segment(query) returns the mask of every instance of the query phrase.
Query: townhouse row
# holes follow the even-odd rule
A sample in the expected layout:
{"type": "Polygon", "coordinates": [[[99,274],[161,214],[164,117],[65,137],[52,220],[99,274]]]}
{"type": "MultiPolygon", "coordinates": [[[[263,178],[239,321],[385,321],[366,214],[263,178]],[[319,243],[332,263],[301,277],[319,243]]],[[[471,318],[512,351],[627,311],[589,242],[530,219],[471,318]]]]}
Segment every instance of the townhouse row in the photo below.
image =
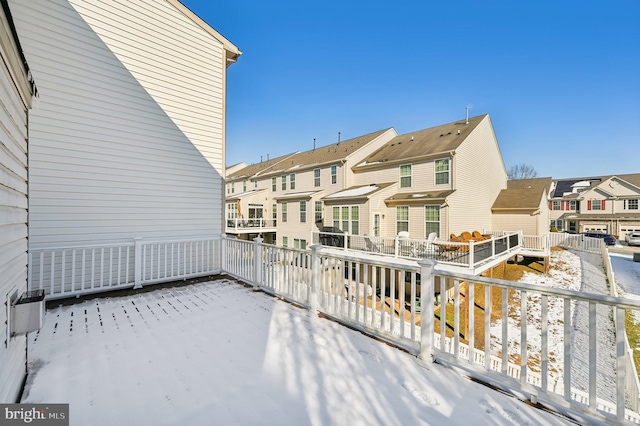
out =
{"type": "Polygon", "coordinates": [[[252,165],[240,164],[228,168],[226,178],[226,233],[248,240],[260,235],[267,243],[304,248],[313,241],[313,232],[322,229],[378,237],[393,237],[403,233],[413,239],[426,239],[433,232],[442,240],[466,231],[521,231],[526,235],[541,236],[550,231],[582,232],[595,230],[613,234],[623,240],[626,233],[640,229],[640,174],[566,179],[543,178],[508,180],[507,174],[489,115],[483,115],[401,135],[391,128],[303,152],[296,152],[252,165]]]}

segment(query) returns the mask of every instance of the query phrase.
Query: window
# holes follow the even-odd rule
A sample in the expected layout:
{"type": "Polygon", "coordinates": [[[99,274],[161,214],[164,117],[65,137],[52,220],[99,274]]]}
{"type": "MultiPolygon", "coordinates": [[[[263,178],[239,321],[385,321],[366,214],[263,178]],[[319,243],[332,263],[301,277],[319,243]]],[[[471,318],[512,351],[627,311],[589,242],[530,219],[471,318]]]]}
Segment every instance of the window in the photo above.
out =
{"type": "Polygon", "coordinates": [[[435,232],[438,237],[440,236],[439,232],[440,228],[440,221],[439,210],[440,210],[439,206],[425,206],[425,237],[428,237],[429,233],[435,232]]]}
{"type": "Polygon", "coordinates": [[[287,236],[283,236],[282,239],[282,243],[283,247],[288,247],[288,238],[287,236]]]}
{"type": "Polygon", "coordinates": [[[230,184],[225,185],[227,186],[227,194],[230,194],[230,184]]]}
{"type": "Polygon", "coordinates": [[[285,202],[284,201],[281,205],[282,222],[287,222],[287,203],[285,202]]]}
{"type": "Polygon", "coordinates": [[[295,189],[295,179],[296,175],[294,174],[290,174],[290,189],[293,190],[295,189]]]}
{"type": "Polygon", "coordinates": [[[287,189],[287,185],[286,183],[287,179],[286,175],[283,175],[281,178],[281,186],[282,190],[286,190],[287,189]]]}
{"type": "Polygon", "coordinates": [[[603,210],[603,200],[596,199],[592,199],[590,202],[591,206],[591,210],[603,210]]]}
{"type": "Polygon", "coordinates": [[[336,184],[337,182],[337,167],[336,165],[332,165],[331,168],[331,184],[336,184]]]}
{"type": "Polygon", "coordinates": [[[232,183],[231,186],[231,192],[233,195],[234,191],[234,183],[232,183]]]}
{"type": "Polygon", "coordinates": [[[435,160],[435,184],[449,184],[449,159],[442,159],[440,160],[435,160]]]}
{"type": "Polygon", "coordinates": [[[321,186],[320,173],[320,169],[318,168],[316,169],[314,169],[314,187],[319,187],[321,186]]]}
{"type": "Polygon", "coordinates": [[[340,208],[338,207],[333,207],[332,209],[332,213],[333,227],[340,228],[340,208]]]}
{"type": "Polygon", "coordinates": [[[307,206],[306,201],[300,201],[299,209],[300,215],[300,223],[306,223],[306,212],[307,214],[306,208],[307,206]]]}
{"type": "Polygon", "coordinates": [[[316,201],[315,203],[315,207],[314,212],[315,210],[315,215],[314,222],[316,223],[322,221],[323,215],[323,205],[322,201],[316,201]]]}
{"type": "Polygon", "coordinates": [[[352,206],[351,209],[351,234],[356,235],[360,234],[359,233],[359,207],[357,206],[352,206]]]}
{"type": "Polygon", "coordinates": [[[299,249],[306,249],[306,244],[307,244],[306,240],[302,239],[294,239],[294,248],[299,249]]]}
{"type": "Polygon", "coordinates": [[[404,231],[409,231],[409,206],[397,206],[396,211],[397,233],[404,231]]]}
{"type": "Polygon", "coordinates": [[[227,203],[227,219],[234,219],[238,217],[238,207],[237,203],[227,203]]]}
{"type": "Polygon", "coordinates": [[[553,218],[550,222],[550,228],[556,228],[557,231],[562,231],[563,229],[563,220],[559,219],[553,220],[553,218]]]}
{"type": "Polygon", "coordinates": [[[561,201],[557,200],[553,200],[552,203],[552,210],[561,210],[561,201]]]}
{"type": "Polygon", "coordinates": [[[624,200],[623,205],[624,203],[624,209],[627,210],[639,210],[639,200],[637,199],[630,199],[628,200],[624,200]]]}
{"type": "Polygon", "coordinates": [[[277,190],[277,178],[275,177],[273,177],[271,183],[273,193],[274,192],[277,190]]]}
{"type": "Polygon", "coordinates": [[[246,192],[247,190],[247,181],[245,181],[247,180],[243,181],[243,192],[246,192]]]}
{"type": "Polygon", "coordinates": [[[258,182],[256,181],[254,181],[254,189],[257,189],[258,187],[258,182]]]}
{"type": "Polygon", "coordinates": [[[344,206],[342,207],[341,208],[341,213],[342,225],[341,230],[348,232],[349,230],[349,208],[345,206],[344,206]]]}
{"type": "Polygon", "coordinates": [[[412,167],[409,163],[409,165],[401,165],[400,168],[400,187],[403,188],[410,188],[411,186],[411,179],[412,167]]]}
{"type": "Polygon", "coordinates": [[[578,205],[579,205],[577,201],[575,200],[571,200],[573,201],[569,201],[569,210],[577,211],[578,209],[578,205]]]}
{"type": "Polygon", "coordinates": [[[272,212],[273,226],[276,226],[277,222],[277,204],[272,204],[272,212]]]}

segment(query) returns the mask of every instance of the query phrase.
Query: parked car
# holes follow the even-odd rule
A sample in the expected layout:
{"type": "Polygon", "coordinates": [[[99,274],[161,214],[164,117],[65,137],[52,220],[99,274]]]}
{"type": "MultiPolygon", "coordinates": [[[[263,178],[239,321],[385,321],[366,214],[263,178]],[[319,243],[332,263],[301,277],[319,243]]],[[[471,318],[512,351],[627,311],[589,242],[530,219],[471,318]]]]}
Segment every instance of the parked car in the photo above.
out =
{"type": "Polygon", "coordinates": [[[626,241],[629,246],[640,245],[640,231],[633,231],[635,232],[627,233],[625,239],[626,241]]]}
{"type": "Polygon", "coordinates": [[[617,241],[617,240],[613,235],[600,232],[583,232],[582,235],[593,238],[600,238],[604,240],[605,244],[610,245],[616,245],[617,241]]]}

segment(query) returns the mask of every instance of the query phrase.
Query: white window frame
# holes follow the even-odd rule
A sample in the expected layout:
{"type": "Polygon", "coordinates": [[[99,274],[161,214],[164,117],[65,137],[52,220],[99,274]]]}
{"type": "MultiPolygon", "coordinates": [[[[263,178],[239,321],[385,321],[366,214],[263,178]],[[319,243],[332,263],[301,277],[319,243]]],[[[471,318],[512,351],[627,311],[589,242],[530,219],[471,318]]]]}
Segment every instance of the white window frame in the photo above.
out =
{"type": "Polygon", "coordinates": [[[408,205],[404,205],[406,206],[396,206],[396,235],[400,232],[405,231],[409,232],[409,226],[410,210],[408,205]],[[402,222],[399,218],[400,216],[399,214],[401,208],[404,212],[404,209],[406,209],[407,215],[406,220],[402,220],[402,222]],[[401,223],[405,223],[406,221],[406,229],[404,229],[400,230],[399,225],[401,223]]]}
{"type": "Polygon", "coordinates": [[[552,200],[552,210],[561,210],[562,206],[562,201],[558,200],[552,200]]]}
{"type": "Polygon", "coordinates": [[[628,200],[623,200],[624,208],[624,210],[640,210],[640,203],[638,199],[626,199],[628,200]]]}
{"type": "Polygon", "coordinates": [[[331,175],[331,184],[337,184],[337,165],[333,165],[330,167],[331,175]]]}
{"type": "Polygon", "coordinates": [[[428,236],[431,232],[435,232],[438,237],[440,236],[440,206],[434,205],[425,205],[424,214],[424,219],[425,223],[424,232],[425,238],[429,237],[428,236]],[[438,219],[437,221],[432,220],[428,220],[427,215],[427,209],[429,208],[436,208],[438,219]],[[429,223],[430,224],[435,224],[433,223],[437,223],[437,229],[432,231],[431,231],[427,229],[429,223]]]}
{"type": "Polygon", "coordinates": [[[602,211],[602,201],[604,200],[598,199],[592,199],[591,202],[591,210],[594,211],[602,211]],[[596,207],[596,203],[598,203],[597,208],[596,207]]]}
{"type": "Polygon", "coordinates": [[[283,223],[286,223],[288,219],[288,211],[287,202],[282,202],[281,205],[281,219],[283,223]]]}
{"type": "Polygon", "coordinates": [[[354,235],[359,235],[359,206],[351,206],[350,209],[351,229],[351,234],[354,235]]]}
{"type": "Polygon", "coordinates": [[[399,166],[399,174],[400,188],[411,188],[412,186],[412,165],[410,164],[404,164],[399,166]],[[407,174],[403,174],[403,168],[408,168],[408,176],[407,174]],[[406,182],[408,179],[408,185],[406,182]]]}
{"type": "Polygon", "coordinates": [[[323,217],[323,202],[321,201],[315,201],[314,208],[314,223],[317,222],[321,221],[323,217]]]}
{"type": "Polygon", "coordinates": [[[287,187],[287,177],[288,176],[285,175],[281,176],[281,189],[284,191],[286,191],[287,187]]]}
{"type": "Polygon", "coordinates": [[[272,182],[271,180],[272,188],[272,192],[276,192],[277,190],[277,177],[272,177],[272,182]]]}
{"type": "Polygon", "coordinates": [[[288,247],[288,238],[287,236],[283,236],[282,239],[282,243],[283,247],[288,247]]]}
{"type": "Polygon", "coordinates": [[[340,212],[340,207],[338,206],[333,206],[332,209],[332,219],[333,227],[340,229],[340,217],[341,219],[340,212]]]}
{"type": "Polygon", "coordinates": [[[296,175],[294,174],[290,174],[289,177],[289,184],[290,190],[294,190],[296,185],[295,181],[296,179],[296,175]]]}
{"type": "Polygon", "coordinates": [[[306,223],[307,209],[307,202],[305,201],[300,201],[299,204],[299,209],[300,223],[306,223]]]}
{"type": "Polygon", "coordinates": [[[451,162],[450,158],[440,158],[442,159],[438,159],[434,160],[434,184],[437,185],[449,185],[451,181],[451,162]],[[446,161],[447,165],[447,169],[445,173],[445,171],[438,171],[437,168],[438,162],[443,162],[441,161],[446,161]],[[447,175],[447,181],[442,183],[438,183],[438,175],[444,173],[448,174],[447,175]]]}
{"type": "Polygon", "coordinates": [[[317,168],[313,170],[314,176],[314,187],[320,187],[321,185],[321,169],[319,168],[317,168]]]}

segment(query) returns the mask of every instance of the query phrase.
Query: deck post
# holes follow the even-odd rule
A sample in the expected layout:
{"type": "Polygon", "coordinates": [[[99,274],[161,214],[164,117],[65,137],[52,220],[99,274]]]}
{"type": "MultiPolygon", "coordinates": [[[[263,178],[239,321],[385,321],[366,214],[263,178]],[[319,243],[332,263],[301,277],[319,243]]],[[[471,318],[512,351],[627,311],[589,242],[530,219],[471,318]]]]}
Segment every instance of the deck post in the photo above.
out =
{"type": "Polygon", "coordinates": [[[317,315],[319,301],[320,291],[320,281],[321,277],[320,270],[320,251],[322,248],[322,244],[315,244],[310,246],[311,252],[311,279],[309,299],[310,308],[312,315],[317,315]]]}
{"type": "Polygon", "coordinates": [[[254,257],[253,261],[254,271],[254,287],[258,287],[263,284],[262,273],[263,260],[262,249],[263,238],[256,237],[253,241],[254,241],[254,257]]]}
{"type": "Polygon", "coordinates": [[[220,236],[220,269],[223,273],[227,273],[228,269],[227,258],[226,252],[227,254],[227,237],[226,233],[222,233],[220,236]]]}
{"type": "MultiPolygon", "coordinates": [[[[421,313],[421,344],[419,358],[430,363],[434,361],[433,352],[434,347],[433,343],[434,335],[434,319],[435,315],[434,308],[434,270],[436,262],[430,259],[423,258],[418,261],[421,276],[420,281],[421,313]]],[[[440,295],[441,299],[441,306],[445,306],[442,300],[443,295],[440,295]]]]}
{"type": "Polygon", "coordinates": [[[142,251],[142,245],[143,237],[135,237],[134,240],[134,289],[142,288],[142,264],[143,260],[142,251]]]}

